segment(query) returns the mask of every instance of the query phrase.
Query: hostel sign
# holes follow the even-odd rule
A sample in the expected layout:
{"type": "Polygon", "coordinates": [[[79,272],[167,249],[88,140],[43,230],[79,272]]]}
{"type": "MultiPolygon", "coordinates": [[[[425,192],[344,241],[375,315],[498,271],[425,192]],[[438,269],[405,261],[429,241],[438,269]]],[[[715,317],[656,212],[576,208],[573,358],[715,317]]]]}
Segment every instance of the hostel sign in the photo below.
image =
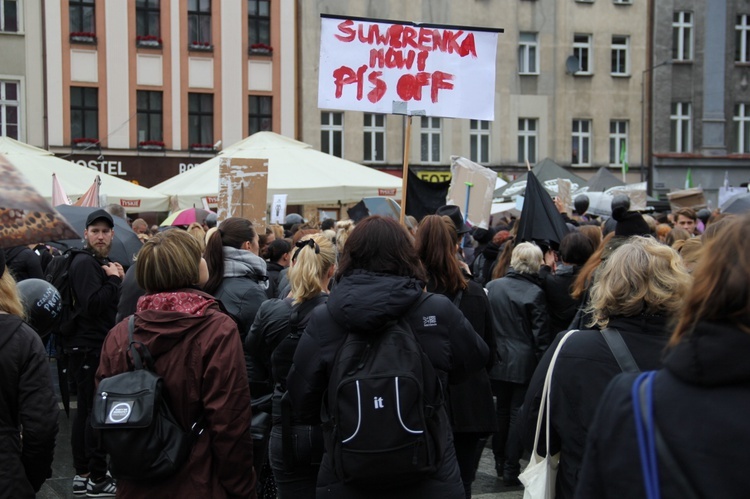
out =
{"type": "Polygon", "coordinates": [[[503,29],[472,28],[322,15],[319,85],[319,108],[351,110],[385,114],[399,114],[486,120],[494,120],[495,70],[497,35],[503,29]]]}

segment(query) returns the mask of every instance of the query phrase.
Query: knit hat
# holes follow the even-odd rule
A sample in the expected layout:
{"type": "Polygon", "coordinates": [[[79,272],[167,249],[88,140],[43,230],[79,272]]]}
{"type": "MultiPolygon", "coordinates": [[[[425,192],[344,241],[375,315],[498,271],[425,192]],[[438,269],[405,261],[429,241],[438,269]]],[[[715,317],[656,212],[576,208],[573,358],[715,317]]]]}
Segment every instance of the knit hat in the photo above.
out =
{"type": "Polygon", "coordinates": [[[617,222],[615,230],[615,236],[623,237],[638,236],[646,236],[650,235],[650,228],[640,213],[627,211],[627,208],[622,207],[614,210],[612,216],[617,222]]]}

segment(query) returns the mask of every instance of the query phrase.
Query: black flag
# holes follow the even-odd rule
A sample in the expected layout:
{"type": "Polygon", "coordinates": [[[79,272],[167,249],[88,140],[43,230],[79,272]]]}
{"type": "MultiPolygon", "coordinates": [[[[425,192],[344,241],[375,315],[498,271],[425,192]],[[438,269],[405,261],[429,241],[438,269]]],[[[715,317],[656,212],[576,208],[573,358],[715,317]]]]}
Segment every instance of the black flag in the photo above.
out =
{"type": "Polygon", "coordinates": [[[556,248],[569,230],[554,203],[533,172],[529,172],[522,211],[516,240],[520,242],[527,241],[548,241],[556,248]]]}

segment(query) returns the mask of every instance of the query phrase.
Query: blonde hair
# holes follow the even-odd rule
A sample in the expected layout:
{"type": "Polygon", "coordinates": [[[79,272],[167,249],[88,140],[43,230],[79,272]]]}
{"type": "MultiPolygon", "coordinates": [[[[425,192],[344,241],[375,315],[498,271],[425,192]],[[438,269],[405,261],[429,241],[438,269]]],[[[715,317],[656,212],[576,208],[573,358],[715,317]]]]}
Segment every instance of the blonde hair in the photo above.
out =
{"type": "Polygon", "coordinates": [[[7,312],[8,314],[15,315],[23,319],[26,319],[25,311],[16,286],[16,281],[6,267],[5,271],[0,279],[0,311],[7,312]]]}
{"type": "Polygon", "coordinates": [[[140,287],[144,289],[149,293],[155,293],[187,288],[196,284],[200,281],[200,268],[201,250],[198,241],[185,231],[178,229],[170,229],[153,236],[144,244],[138,255],[138,261],[136,269],[136,279],[140,287]]]}
{"type": "Polygon", "coordinates": [[[640,314],[673,316],[680,309],[692,281],[678,253],[673,249],[649,237],[635,236],[619,247],[604,261],[596,274],[596,279],[591,290],[591,300],[587,311],[593,315],[592,325],[606,328],[612,316],[636,316],[640,314]]]}
{"type": "Polygon", "coordinates": [[[339,254],[342,254],[345,243],[351,232],[354,228],[355,224],[353,220],[348,219],[336,222],[336,247],[339,254]]]}
{"type": "Polygon", "coordinates": [[[327,287],[322,282],[336,262],[336,250],[330,239],[323,232],[310,235],[304,236],[299,242],[313,241],[314,245],[306,244],[295,249],[296,257],[294,265],[289,269],[288,275],[294,305],[303,302],[316,296],[327,287]]]}
{"type": "Polygon", "coordinates": [[[538,274],[543,261],[543,255],[541,249],[533,243],[528,242],[524,242],[517,245],[513,250],[511,258],[510,267],[518,273],[527,274],[538,274]]]}
{"type": "Polygon", "coordinates": [[[680,240],[674,243],[673,247],[680,255],[688,271],[692,271],[695,266],[701,257],[703,245],[701,238],[691,238],[686,240],[680,240]]]}
{"type": "Polygon", "coordinates": [[[187,232],[192,236],[198,241],[201,248],[201,252],[205,251],[206,239],[206,232],[203,228],[201,224],[194,222],[187,227],[187,232]]]}

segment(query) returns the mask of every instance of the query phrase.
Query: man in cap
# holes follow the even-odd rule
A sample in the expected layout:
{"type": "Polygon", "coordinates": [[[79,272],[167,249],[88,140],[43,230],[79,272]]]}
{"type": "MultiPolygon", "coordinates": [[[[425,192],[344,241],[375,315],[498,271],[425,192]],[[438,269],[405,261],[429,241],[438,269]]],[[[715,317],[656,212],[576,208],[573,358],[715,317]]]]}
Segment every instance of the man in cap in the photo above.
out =
{"type": "Polygon", "coordinates": [[[77,391],[77,408],[71,431],[71,443],[76,474],[73,480],[73,494],[86,494],[93,497],[115,497],[116,484],[113,478],[107,475],[106,453],[97,445],[90,422],[90,416],[95,390],[95,374],[99,365],[99,358],[103,342],[109,330],[114,326],[120,289],[124,273],[122,266],[108,259],[114,235],[114,224],[112,216],[106,211],[99,209],[88,215],[84,232],[85,252],[76,255],[70,264],[69,275],[70,283],[75,299],[76,315],[72,326],[73,334],[63,339],[63,349],[68,358],[68,375],[75,382],[77,391]]]}

